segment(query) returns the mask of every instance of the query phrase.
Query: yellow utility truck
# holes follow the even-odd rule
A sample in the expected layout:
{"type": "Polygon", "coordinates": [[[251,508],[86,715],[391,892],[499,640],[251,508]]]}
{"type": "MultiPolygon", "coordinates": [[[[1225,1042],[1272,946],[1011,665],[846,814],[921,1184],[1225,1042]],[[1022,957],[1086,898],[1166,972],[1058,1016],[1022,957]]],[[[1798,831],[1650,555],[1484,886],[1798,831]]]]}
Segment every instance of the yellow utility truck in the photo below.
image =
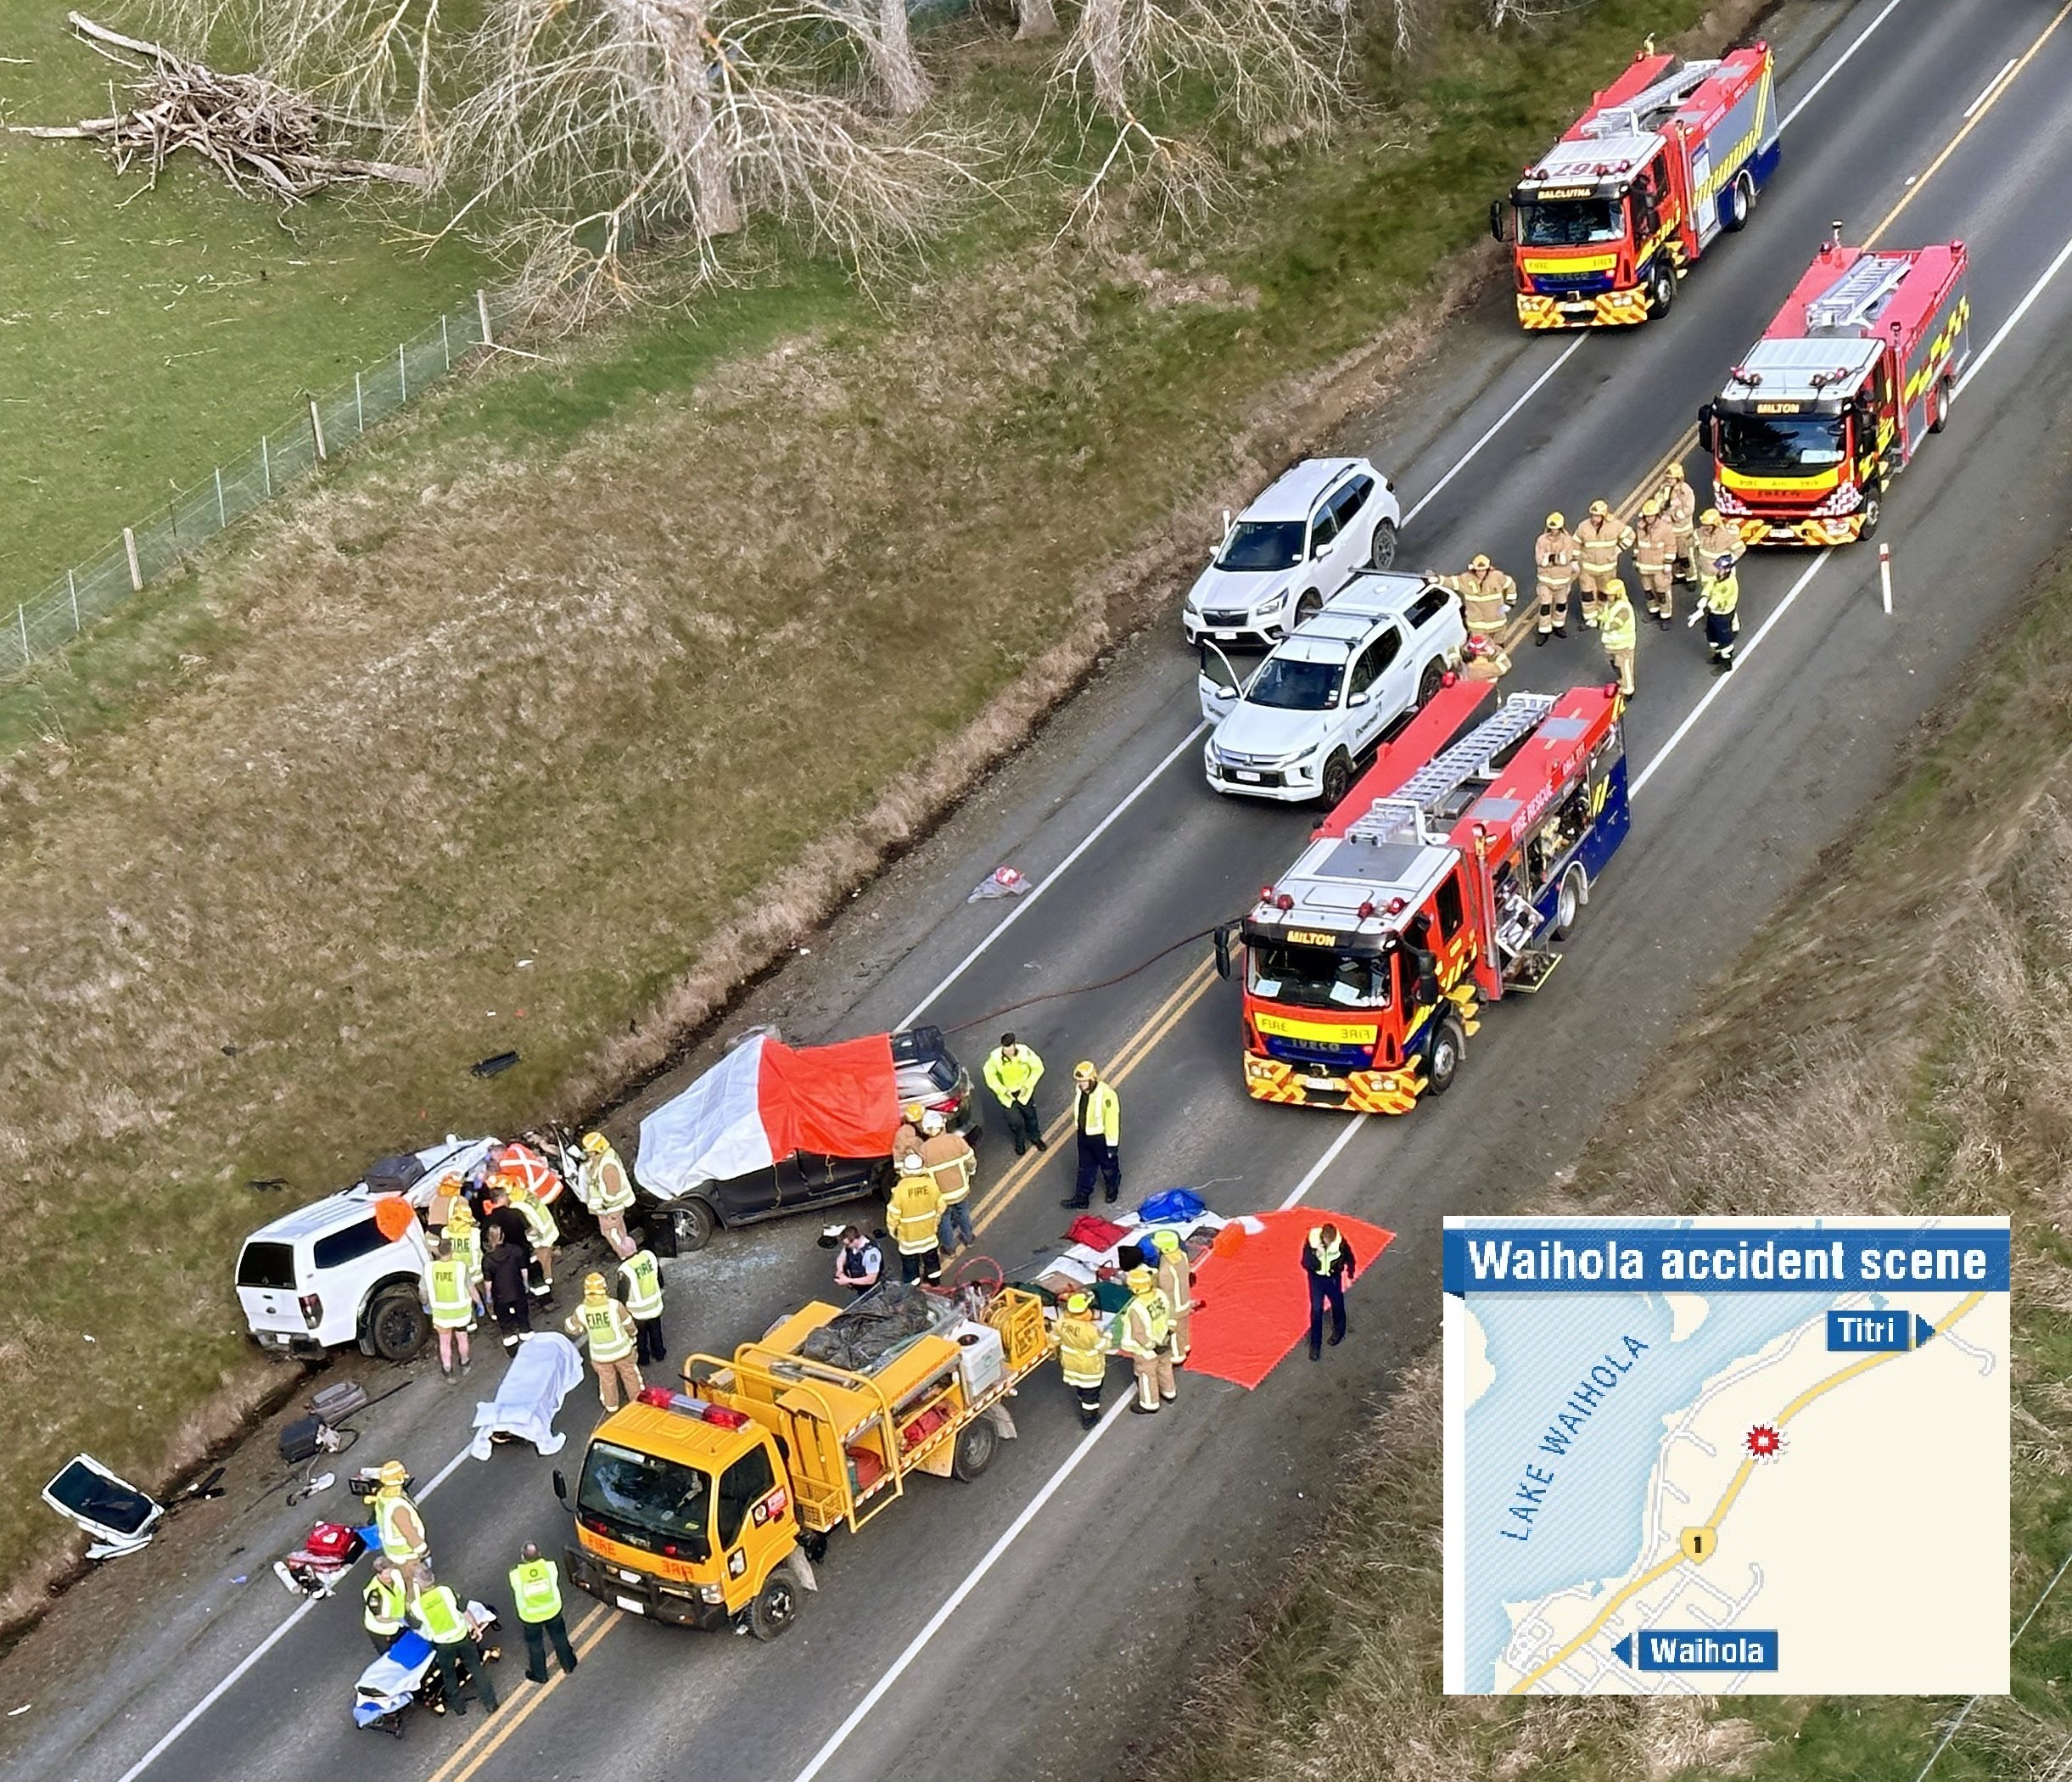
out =
{"type": "Polygon", "coordinates": [[[1054,1351],[1055,1340],[1039,1297],[1016,1286],[969,1286],[949,1292],[888,1281],[843,1308],[811,1302],[726,1359],[696,1354],[683,1364],[683,1390],[652,1387],[600,1423],[589,1444],[573,1496],[558,1471],[554,1488],[574,1516],[576,1544],[564,1553],[564,1572],[580,1589],[625,1611],[707,1629],[735,1624],[766,1640],[779,1636],[797,1616],[800,1591],[817,1589],[813,1567],[837,1527],[855,1531],[904,1494],[915,1473],[975,1479],[1015,1430],[1004,1399],[1054,1351]]]}

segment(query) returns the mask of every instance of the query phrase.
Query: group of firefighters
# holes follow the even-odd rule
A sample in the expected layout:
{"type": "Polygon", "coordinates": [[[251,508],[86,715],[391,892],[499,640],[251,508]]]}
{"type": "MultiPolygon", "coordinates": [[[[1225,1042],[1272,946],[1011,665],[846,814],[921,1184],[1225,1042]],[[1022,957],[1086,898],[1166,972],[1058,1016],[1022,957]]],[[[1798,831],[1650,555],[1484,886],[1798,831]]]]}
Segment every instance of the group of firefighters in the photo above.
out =
{"type": "MultiPolygon", "coordinates": [[[[1550,513],[1535,545],[1536,647],[1566,635],[1570,597],[1579,594],[1582,625],[1599,632],[1625,698],[1634,698],[1638,622],[1621,572],[1622,559],[1630,552],[1649,617],[1667,630],[1673,621],[1677,580],[1698,586],[1698,605],[1688,623],[1704,622],[1710,662],[1717,672],[1732,670],[1739,628],[1737,563],[1746,548],[1739,531],[1714,507],[1697,512],[1695,494],[1680,463],[1671,463],[1660,486],[1643,502],[1636,524],[1628,526],[1602,498],[1591,502],[1586,518],[1571,531],[1560,511],[1550,513]]],[[[1463,653],[1463,675],[1471,680],[1498,681],[1512,667],[1501,636],[1520,592],[1515,580],[1478,553],[1464,574],[1438,579],[1463,601],[1467,640],[1463,653]]]]}

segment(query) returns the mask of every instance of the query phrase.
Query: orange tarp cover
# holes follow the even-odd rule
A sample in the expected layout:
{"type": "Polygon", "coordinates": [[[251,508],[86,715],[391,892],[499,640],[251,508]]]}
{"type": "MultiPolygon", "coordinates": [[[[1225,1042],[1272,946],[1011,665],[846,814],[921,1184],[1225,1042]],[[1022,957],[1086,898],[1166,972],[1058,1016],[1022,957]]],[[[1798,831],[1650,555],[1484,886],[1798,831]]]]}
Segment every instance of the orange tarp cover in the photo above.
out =
{"type": "MultiPolygon", "coordinates": [[[[1213,1375],[1252,1390],[1307,1336],[1309,1297],[1300,1253],[1309,1230],[1327,1220],[1336,1224],[1354,1253],[1357,1281],[1370,1269],[1395,1234],[1343,1214],[1299,1208],[1256,1215],[1265,1228],[1261,1233],[1245,1233],[1234,1223],[1218,1233],[1210,1252],[1196,1264],[1195,1296],[1202,1306],[1193,1316],[1187,1370],[1213,1375]]],[[[1358,1319],[1357,1299],[1347,1292],[1348,1327],[1358,1319]]]]}

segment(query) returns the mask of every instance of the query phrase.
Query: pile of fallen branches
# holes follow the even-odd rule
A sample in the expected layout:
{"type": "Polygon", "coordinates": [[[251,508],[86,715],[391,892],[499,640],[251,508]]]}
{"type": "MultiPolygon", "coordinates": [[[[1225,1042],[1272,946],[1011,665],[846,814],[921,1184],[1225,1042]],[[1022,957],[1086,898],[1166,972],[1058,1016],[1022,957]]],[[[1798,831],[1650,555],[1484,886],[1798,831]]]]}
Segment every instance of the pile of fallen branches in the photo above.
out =
{"type": "Polygon", "coordinates": [[[15,133],[49,138],[88,139],[103,143],[121,171],[142,163],[154,184],[169,159],[184,148],[217,168],[237,190],[249,194],[255,185],[289,206],[336,182],[378,180],[422,187],[427,176],[418,167],[350,155],[353,120],[324,110],[306,98],[255,74],[222,74],[158,45],[115,32],[74,11],[67,15],[71,26],[98,53],[133,72],[129,109],[66,126],[10,126],[15,133]]]}

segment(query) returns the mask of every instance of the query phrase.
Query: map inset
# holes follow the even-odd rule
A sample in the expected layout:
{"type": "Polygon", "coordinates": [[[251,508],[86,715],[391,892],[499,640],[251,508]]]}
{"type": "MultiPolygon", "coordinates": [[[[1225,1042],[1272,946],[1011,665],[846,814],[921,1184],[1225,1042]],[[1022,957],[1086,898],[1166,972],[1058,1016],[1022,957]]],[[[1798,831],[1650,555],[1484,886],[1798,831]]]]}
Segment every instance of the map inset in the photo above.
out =
{"type": "Polygon", "coordinates": [[[1445,1685],[1450,1693],[2002,1693],[2009,1686],[2009,1230],[2007,1220],[1554,1220],[1448,1219],[1445,1237],[1445,1685]]]}

